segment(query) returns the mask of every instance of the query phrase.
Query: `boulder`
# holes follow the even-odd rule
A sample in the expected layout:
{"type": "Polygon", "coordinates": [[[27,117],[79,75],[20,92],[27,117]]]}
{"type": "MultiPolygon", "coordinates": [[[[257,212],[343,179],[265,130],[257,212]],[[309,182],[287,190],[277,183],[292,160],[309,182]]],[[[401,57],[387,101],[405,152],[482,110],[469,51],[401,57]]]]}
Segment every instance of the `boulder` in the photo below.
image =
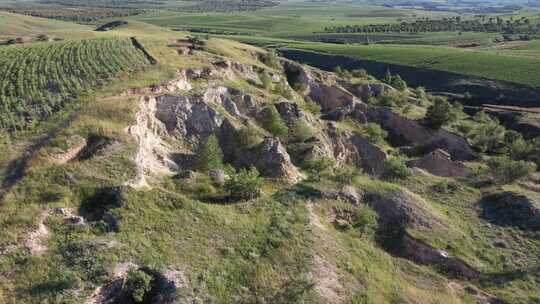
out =
{"type": "Polygon", "coordinates": [[[419,159],[413,160],[408,162],[407,165],[410,167],[416,167],[424,170],[432,174],[437,176],[448,177],[463,177],[466,173],[466,169],[465,165],[461,162],[456,161],[452,161],[450,155],[443,150],[438,149],[430,153],[419,159]]]}
{"type": "Polygon", "coordinates": [[[255,98],[250,95],[238,95],[233,97],[233,99],[240,113],[244,116],[251,117],[255,116],[258,111],[258,109],[256,103],[254,99],[255,98]]]}
{"type": "Polygon", "coordinates": [[[298,194],[303,195],[312,199],[340,200],[351,204],[357,206],[362,202],[364,194],[361,190],[352,186],[344,186],[341,190],[329,189],[313,189],[299,188],[298,194]]]}
{"type": "Polygon", "coordinates": [[[407,146],[412,146],[411,150],[416,154],[420,153],[422,154],[431,152],[440,149],[447,151],[454,160],[465,161],[476,160],[478,156],[469,145],[466,140],[443,129],[435,130],[422,125],[417,121],[411,120],[394,113],[390,108],[376,107],[371,107],[364,110],[367,120],[378,124],[388,132],[388,139],[391,144],[396,147],[407,146]]]}
{"type": "Polygon", "coordinates": [[[527,230],[540,231],[540,207],[539,203],[524,195],[513,192],[502,192],[488,195],[482,198],[480,203],[482,208],[482,217],[495,224],[505,226],[515,226],[527,230]]]}

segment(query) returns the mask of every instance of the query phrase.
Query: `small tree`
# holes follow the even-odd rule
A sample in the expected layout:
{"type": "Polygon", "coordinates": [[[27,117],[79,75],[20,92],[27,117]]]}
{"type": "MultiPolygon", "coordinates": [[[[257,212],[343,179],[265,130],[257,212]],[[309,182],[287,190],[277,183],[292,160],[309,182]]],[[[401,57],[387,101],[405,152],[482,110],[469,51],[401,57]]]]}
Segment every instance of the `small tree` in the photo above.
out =
{"type": "Polygon", "coordinates": [[[151,290],[153,281],[153,277],[141,270],[133,269],[129,271],[127,276],[123,283],[122,290],[124,294],[131,298],[132,301],[136,303],[143,303],[145,297],[147,293],[151,290]]]}
{"type": "Polygon", "coordinates": [[[512,160],[507,157],[494,157],[488,161],[488,165],[496,180],[498,182],[502,184],[506,184],[514,182],[518,180],[526,178],[530,176],[536,169],[536,165],[533,163],[520,160],[518,161],[512,160]]]}
{"type": "Polygon", "coordinates": [[[199,170],[204,171],[208,171],[217,169],[221,169],[223,166],[223,158],[224,156],[219,144],[217,137],[215,135],[211,135],[207,140],[201,151],[199,155],[198,162],[197,166],[199,170]]]}
{"type": "Polygon", "coordinates": [[[400,75],[397,75],[391,79],[391,86],[400,91],[405,91],[407,88],[407,83],[402,79],[400,75]]]}
{"type": "Polygon", "coordinates": [[[252,167],[250,170],[244,169],[240,170],[240,172],[232,176],[230,180],[227,181],[225,185],[225,189],[233,200],[249,200],[257,198],[262,195],[262,191],[263,181],[260,177],[257,169],[252,167]]]}
{"type": "Polygon", "coordinates": [[[428,108],[425,119],[426,119],[426,122],[431,128],[438,129],[447,124],[451,123],[455,118],[452,112],[452,106],[445,99],[441,98],[436,98],[431,106],[428,108]]]}
{"type": "Polygon", "coordinates": [[[270,89],[272,85],[272,81],[270,77],[266,72],[262,72],[260,76],[260,78],[262,85],[265,89],[270,89]]]}
{"type": "Polygon", "coordinates": [[[279,59],[277,54],[275,50],[270,50],[266,55],[264,60],[266,65],[270,67],[278,69],[279,67],[280,69],[279,59]]]}
{"type": "Polygon", "coordinates": [[[395,158],[390,158],[385,161],[383,167],[383,178],[390,180],[404,179],[408,178],[411,174],[410,170],[401,159],[395,158]]]}
{"type": "Polygon", "coordinates": [[[264,128],[272,134],[281,138],[285,138],[288,133],[288,129],[286,125],[281,118],[281,117],[275,106],[272,105],[267,108],[265,115],[264,124],[264,128]]]}
{"type": "Polygon", "coordinates": [[[393,77],[391,73],[390,69],[387,69],[385,76],[383,80],[385,83],[390,84],[392,81],[393,77]]]}

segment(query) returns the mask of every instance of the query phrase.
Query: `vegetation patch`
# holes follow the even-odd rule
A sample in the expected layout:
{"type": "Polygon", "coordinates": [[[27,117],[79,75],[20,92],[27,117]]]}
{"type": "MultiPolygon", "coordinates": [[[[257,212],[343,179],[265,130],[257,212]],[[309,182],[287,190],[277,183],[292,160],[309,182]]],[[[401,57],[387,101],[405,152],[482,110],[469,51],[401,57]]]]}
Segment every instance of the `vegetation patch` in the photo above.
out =
{"type": "Polygon", "coordinates": [[[3,77],[0,83],[0,129],[19,129],[35,121],[48,116],[62,108],[66,102],[120,74],[133,71],[149,63],[144,53],[137,49],[129,39],[97,39],[88,40],[29,45],[30,46],[4,47],[0,49],[0,73],[3,77]]]}

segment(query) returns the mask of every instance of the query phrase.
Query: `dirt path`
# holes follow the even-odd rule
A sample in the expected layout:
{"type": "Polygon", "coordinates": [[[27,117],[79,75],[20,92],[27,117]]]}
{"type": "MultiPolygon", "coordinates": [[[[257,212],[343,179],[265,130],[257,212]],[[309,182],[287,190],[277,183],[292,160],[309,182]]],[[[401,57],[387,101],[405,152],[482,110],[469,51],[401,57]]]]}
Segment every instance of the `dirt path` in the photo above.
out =
{"type": "MultiPolygon", "coordinates": [[[[315,252],[314,255],[314,266],[311,273],[311,277],[315,280],[316,284],[315,289],[321,298],[325,300],[325,303],[334,304],[339,304],[345,302],[344,294],[345,290],[339,279],[336,266],[319,253],[315,252]]],[[[314,212],[312,203],[308,203],[307,206],[309,213],[310,223],[314,228],[314,232],[316,235],[316,247],[323,246],[329,246],[332,242],[331,237],[327,235],[328,232],[326,228],[319,219],[318,215],[314,212]]]]}

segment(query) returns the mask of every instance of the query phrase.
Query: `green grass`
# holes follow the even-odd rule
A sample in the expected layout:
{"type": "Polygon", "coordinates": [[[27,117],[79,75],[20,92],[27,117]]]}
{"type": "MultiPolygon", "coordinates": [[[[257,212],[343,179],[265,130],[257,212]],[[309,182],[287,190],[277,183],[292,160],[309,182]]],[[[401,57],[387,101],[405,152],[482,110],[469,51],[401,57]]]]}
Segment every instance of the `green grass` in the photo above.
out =
{"type": "Polygon", "coordinates": [[[318,43],[291,43],[287,46],[295,48],[332,53],[332,54],[348,56],[364,60],[370,60],[415,67],[447,71],[518,83],[536,87],[540,87],[540,74],[536,72],[540,67],[540,60],[534,58],[497,54],[493,52],[482,52],[452,48],[414,45],[415,46],[395,45],[341,45],[318,43]]]}

